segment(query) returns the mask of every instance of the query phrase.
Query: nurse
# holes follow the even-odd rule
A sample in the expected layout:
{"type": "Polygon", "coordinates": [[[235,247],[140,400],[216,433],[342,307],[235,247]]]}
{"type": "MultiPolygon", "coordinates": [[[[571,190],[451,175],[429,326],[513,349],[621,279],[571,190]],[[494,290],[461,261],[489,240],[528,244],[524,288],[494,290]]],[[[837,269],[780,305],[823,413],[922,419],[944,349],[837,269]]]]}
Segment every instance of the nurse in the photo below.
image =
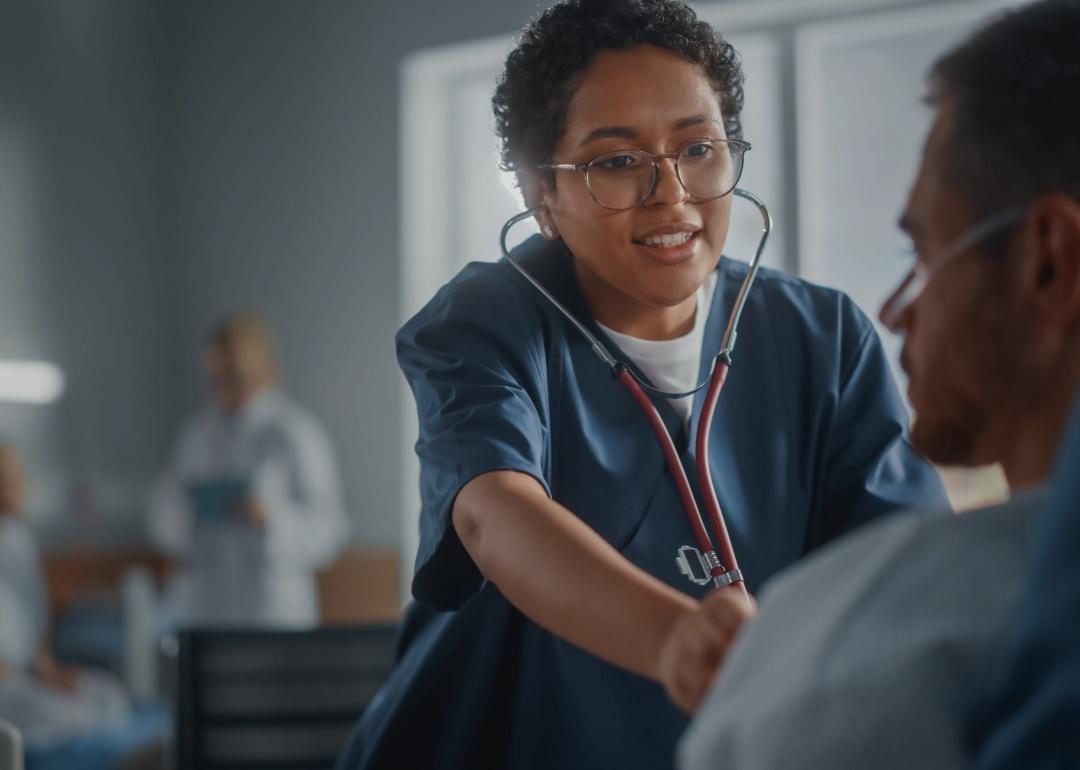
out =
{"type": "MultiPolygon", "coordinates": [[[[415,395],[420,427],[421,538],[412,590],[419,605],[406,616],[399,667],[359,724],[338,765],[342,768],[521,768],[672,767],[675,743],[749,607],[734,591],[710,592],[687,581],[675,565],[676,551],[694,540],[660,449],[638,407],[573,327],[507,262],[470,264],[401,329],[397,339],[399,361],[415,395]]],[[[742,76],[736,52],[686,6],[673,0],[575,0],[554,5],[527,28],[507,61],[493,100],[505,165],[517,174],[526,205],[543,207],[537,218],[543,235],[525,242],[513,256],[642,378],[667,391],[687,390],[707,375],[747,265],[722,256],[733,197],[686,173],[698,158],[716,153],[734,180],[741,147],[742,76]],[[605,172],[636,163],[656,168],[653,186],[600,185],[605,172]]],[[[844,295],[771,271],[761,271],[743,314],[737,356],[711,432],[711,472],[747,585],[751,592],[782,567],[847,530],[899,507],[943,503],[944,493],[934,470],[912,452],[904,434],[908,420],[872,325],[844,295]]],[[[696,399],[656,403],[693,479],[693,436],[702,404],[696,399]]]]}
{"type": "Polygon", "coordinates": [[[157,480],[152,494],[148,524],[148,536],[161,550],[182,562],[181,575],[173,587],[176,621],[180,624],[307,626],[320,621],[315,572],[331,562],[347,539],[348,527],[342,503],[336,460],[328,437],[314,416],[281,393],[276,386],[276,368],[268,334],[260,318],[239,313],[218,323],[211,335],[204,360],[216,403],[191,419],[180,434],[170,464],[157,480]]]}

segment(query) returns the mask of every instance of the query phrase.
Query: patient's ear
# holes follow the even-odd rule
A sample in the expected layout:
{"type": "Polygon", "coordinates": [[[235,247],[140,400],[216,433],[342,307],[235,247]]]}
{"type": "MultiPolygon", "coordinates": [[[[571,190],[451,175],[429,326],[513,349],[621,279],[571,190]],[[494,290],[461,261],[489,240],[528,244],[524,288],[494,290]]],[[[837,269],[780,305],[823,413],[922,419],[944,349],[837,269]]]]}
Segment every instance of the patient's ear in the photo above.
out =
{"type": "Polygon", "coordinates": [[[541,235],[548,240],[552,240],[558,237],[558,229],[548,205],[554,199],[554,193],[549,183],[543,176],[532,171],[518,171],[518,180],[527,208],[540,208],[535,216],[541,235]]]}
{"type": "Polygon", "coordinates": [[[1043,197],[1031,204],[1029,211],[1030,224],[1027,228],[1025,250],[1031,257],[1031,263],[1024,272],[1033,301],[1033,308],[1039,320],[1064,329],[1080,323],[1080,202],[1066,195],[1057,194],[1043,197]]]}

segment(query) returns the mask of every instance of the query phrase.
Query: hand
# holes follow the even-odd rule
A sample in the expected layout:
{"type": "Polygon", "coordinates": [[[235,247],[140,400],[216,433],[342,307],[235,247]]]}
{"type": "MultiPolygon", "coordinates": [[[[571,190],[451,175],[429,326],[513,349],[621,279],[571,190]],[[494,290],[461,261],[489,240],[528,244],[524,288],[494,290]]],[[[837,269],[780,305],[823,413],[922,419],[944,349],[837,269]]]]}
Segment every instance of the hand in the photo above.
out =
{"type": "Polygon", "coordinates": [[[252,496],[245,496],[238,501],[238,509],[248,522],[260,527],[265,526],[267,519],[267,514],[265,506],[252,496]]]}
{"type": "Polygon", "coordinates": [[[77,668],[61,665],[52,655],[42,648],[36,657],[32,671],[36,678],[45,686],[56,691],[69,694],[77,691],[80,675],[77,668]]]}
{"type": "Polygon", "coordinates": [[[682,710],[691,713],[697,709],[740,627],[756,613],[756,602],[737,588],[722,588],[711,593],[692,610],[682,615],[672,626],[661,646],[659,661],[659,679],[672,701],[682,710]]]}

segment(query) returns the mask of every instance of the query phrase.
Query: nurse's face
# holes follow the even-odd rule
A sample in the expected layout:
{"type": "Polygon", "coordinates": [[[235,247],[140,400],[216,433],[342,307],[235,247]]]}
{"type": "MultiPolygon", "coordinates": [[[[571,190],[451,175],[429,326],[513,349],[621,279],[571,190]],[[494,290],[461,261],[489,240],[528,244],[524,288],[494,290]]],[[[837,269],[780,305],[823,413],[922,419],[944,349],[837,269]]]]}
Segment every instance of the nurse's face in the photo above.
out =
{"type": "MultiPolygon", "coordinates": [[[[1013,287],[1019,282],[1011,273],[1013,262],[1007,256],[985,253],[985,244],[978,244],[952,260],[929,280],[921,294],[891,322],[893,330],[905,337],[900,363],[909,376],[908,396],[916,415],[911,436],[917,449],[936,462],[949,465],[982,465],[1001,459],[1002,426],[1026,390],[1016,373],[1025,371],[1024,361],[1004,359],[1023,355],[1025,328],[1023,307],[1013,287]]],[[[913,243],[917,258],[932,272],[938,260],[976,222],[969,207],[942,174],[950,147],[951,109],[948,103],[941,106],[925,146],[921,166],[901,220],[913,243]]]]}
{"type": "MultiPolygon", "coordinates": [[[[678,181],[673,158],[660,161],[660,172],[653,192],[639,208],[617,211],[602,208],[590,195],[582,172],[557,171],[554,189],[547,189],[542,198],[556,229],[574,256],[577,275],[594,316],[609,327],[638,337],[660,339],[675,337],[688,331],[693,320],[695,292],[719,261],[729,227],[731,195],[709,201],[694,201],[678,181]],[[672,245],[686,233],[690,240],[672,245]],[[657,239],[665,235],[669,246],[657,239]]],[[[668,51],[648,44],[627,50],[602,52],[585,72],[570,105],[563,134],[554,151],[555,163],[585,163],[599,155],[623,149],[639,149],[654,154],[677,152],[701,138],[726,139],[718,98],[701,68],[668,51]]]]}

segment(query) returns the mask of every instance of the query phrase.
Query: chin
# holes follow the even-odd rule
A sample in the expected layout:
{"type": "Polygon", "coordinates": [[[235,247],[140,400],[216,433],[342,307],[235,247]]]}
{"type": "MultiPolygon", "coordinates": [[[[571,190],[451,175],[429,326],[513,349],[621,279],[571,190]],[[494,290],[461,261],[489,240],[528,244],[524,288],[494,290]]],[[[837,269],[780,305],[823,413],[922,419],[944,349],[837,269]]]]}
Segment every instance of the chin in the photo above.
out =
{"type": "Polygon", "coordinates": [[[971,466],[976,464],[975,460],[976,432],[968,420],[940,417],[930,414],[919,413],[914,420],[911,431],[912,444],[918,451],[935,464],[950,466],[971,466]]]}
{"type": "Polygon", "coordinates": [[[666,307],[673,307],[685,302],[692,297],[706,280],[708,273],[695,268],[676,271],[672,268],[670,272],[643,283],[642,298],[651,304],[666,307]]]}

